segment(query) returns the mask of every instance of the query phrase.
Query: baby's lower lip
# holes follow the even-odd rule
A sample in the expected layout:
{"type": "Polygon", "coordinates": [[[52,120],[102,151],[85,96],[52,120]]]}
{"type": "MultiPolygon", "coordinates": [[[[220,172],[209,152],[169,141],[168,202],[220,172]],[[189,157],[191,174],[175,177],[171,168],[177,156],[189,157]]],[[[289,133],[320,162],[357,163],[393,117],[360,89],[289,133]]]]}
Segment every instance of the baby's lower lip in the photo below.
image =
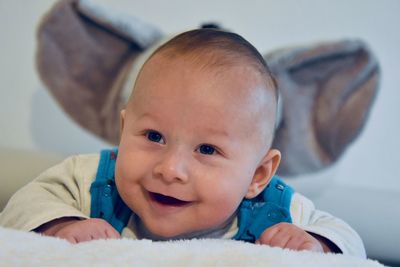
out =
{"type": "Polygon", "coordinates": [[[186,201],[169,196],[164,195],[159,193],[151,192],[149,190],[149,195],[152,201],[156,202],[158,204],[163,206],[178,207],[182,207],[187,205],[191,203],[191,201],[186,201]]]}

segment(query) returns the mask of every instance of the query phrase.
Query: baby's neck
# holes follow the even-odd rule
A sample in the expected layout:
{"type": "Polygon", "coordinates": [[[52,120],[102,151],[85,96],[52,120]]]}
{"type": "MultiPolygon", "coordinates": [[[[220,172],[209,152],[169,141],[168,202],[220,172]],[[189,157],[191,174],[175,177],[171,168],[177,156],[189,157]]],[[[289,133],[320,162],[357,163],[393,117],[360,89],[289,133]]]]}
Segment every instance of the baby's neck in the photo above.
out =
{"type": "Polygon", "coordinates": [[[139,239],[149,239],[155,241],[179,240],[183,239],[206,238],[219,238],[223,237],[225,233],[229,231],[233,223],[236,216],[236,212],[223,224],[220,226],[215,228],[202,230],[188,233],[168,238],[156,235],[150,232],[145,226],[138,216],[134,215],[136,237],[139,239]]]}

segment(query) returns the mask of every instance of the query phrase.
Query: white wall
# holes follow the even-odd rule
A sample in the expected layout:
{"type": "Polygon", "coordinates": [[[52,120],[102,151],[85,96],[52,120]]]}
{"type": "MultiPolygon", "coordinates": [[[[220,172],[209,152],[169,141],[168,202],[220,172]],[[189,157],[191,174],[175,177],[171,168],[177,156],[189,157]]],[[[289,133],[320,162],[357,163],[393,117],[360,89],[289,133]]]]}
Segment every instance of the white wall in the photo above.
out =
{"type": "MultiPolygon", "coordinates": [[[[288,45],[303,44],[349,37],[360,38],[368,42],[380,62],[382,70],[381,89],[367,125],[361,136],[347,152],[334,169],[334,182],[340,186],[350,186],[390,192],[400,196],[400,159],[399,155],[400,143],[399,103],[400,99],[399,81],[400,59],[400,1],[394,0],[343,0],[337,1],[319,0],[277,1],[269,0],[247,1],[212,0],[194,1],[117,0],[112,1],[98,0],[96,2],[109,5],[138,17],[157,26],[165,33],[173,33],[196,27],[203,22],[220,22],[225,27],[241,34],[256,46],[262,53],[288,45]]],[[[107,144],[78,127],[62,112],[43,88],[35,71],[34,61],[35,45],[35,29],[40,17],[52,4],[54,0],[27,1],[17,0],[12,1],[0,0],[0,131],[0,147],[34,150],[43,150],[66,154],[97,151],[107,144]]],[[[400,218],[400,208],[395,204],[392,213],[400,218]]]]}

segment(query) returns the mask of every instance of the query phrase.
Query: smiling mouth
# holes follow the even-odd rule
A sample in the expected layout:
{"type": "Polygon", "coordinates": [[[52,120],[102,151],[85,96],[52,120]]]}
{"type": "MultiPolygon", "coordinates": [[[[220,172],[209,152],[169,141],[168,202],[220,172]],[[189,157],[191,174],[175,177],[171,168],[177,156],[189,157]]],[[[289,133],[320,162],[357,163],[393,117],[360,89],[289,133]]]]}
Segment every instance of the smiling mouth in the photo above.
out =
{"type": "Polygon", "coordinates": [[[149,192],[149,194],[152,200],[162,205],[170,206],[181,207],[187,205],[191,203],[191,201],[186,201],[182,200],[169,196],[164,195],[162,194],[151,192],[149,192]]]}

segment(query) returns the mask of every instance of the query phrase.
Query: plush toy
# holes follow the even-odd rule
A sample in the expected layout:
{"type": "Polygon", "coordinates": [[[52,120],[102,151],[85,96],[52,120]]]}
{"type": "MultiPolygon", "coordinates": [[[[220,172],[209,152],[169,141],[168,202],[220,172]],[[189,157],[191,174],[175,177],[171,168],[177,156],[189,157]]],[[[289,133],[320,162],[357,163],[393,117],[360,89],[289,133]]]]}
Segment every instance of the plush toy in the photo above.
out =
{"type": "MultiPolygon", "coordinates": [[[[156,27],[87,0],[64,0],[57,3],[44,17],[38,29],[37,65],[40,76],[47,88],[65,111],[80,125],[110,143],[117,144],[119,139],[119,113],[126,101],[139,69],[147,57],[160,44],[165,37],[156,27]]],[[[281,151],[283,155],[279,173],[285,176],[298,175],[316,171],[335,163],[350,144],[357,138],[364,126],[378,89],[379,73],[378,63],[365,44],[359,40],[344,40],[317,44],[311,46],[287,48],[267,53],[265,58],[277,80],[280,90],[279,120],[273,145],[281,151]]]]}

